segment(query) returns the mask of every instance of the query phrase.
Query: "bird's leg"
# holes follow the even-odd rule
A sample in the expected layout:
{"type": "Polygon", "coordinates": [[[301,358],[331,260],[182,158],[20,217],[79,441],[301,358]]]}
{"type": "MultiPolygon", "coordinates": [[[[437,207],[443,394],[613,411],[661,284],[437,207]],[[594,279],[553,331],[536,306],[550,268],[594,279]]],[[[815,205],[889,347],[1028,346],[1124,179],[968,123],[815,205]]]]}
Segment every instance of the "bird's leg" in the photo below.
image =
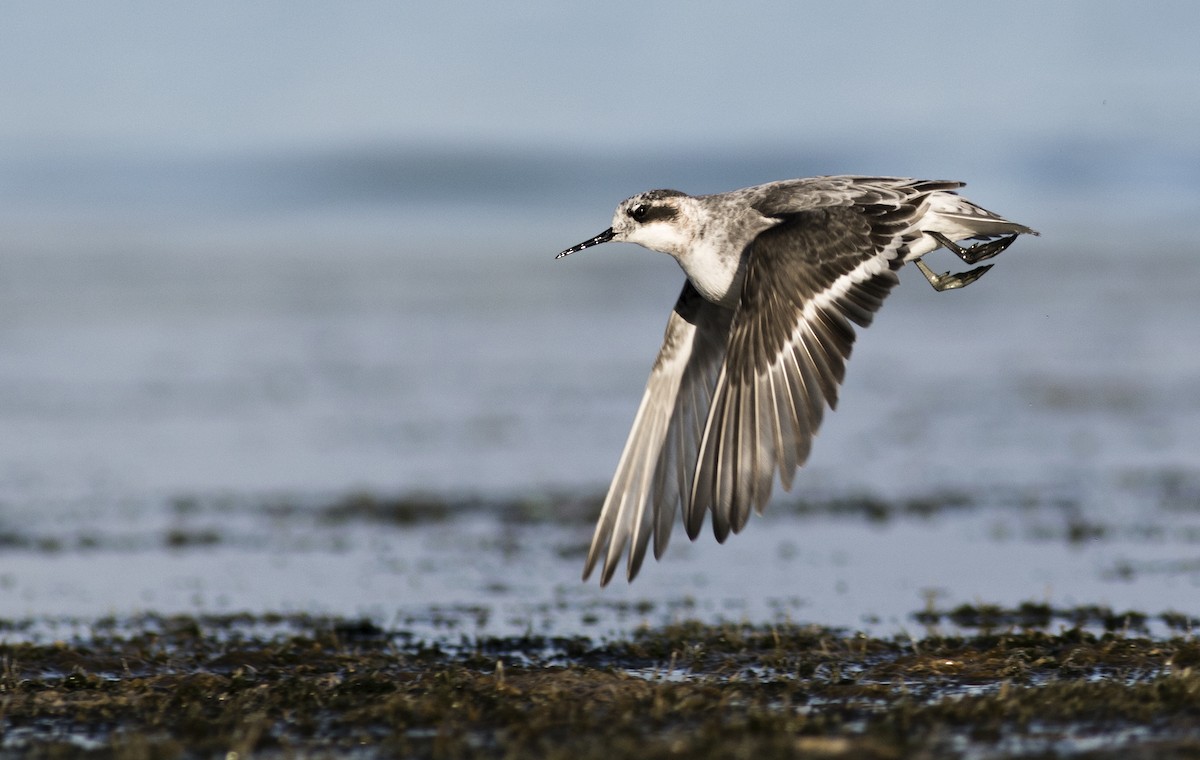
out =
{"type": "MultiPolygon", "coordinates": [[[[988,242],[977,243],[965,249],[939,232],[927,231],[939,244],[955,254],[966,263],[971,264],[994,257],[1008,248],[1018,238],[1015,234],[988,242]]],[[[975,281],[991,268],[991,265],[981,266],[963,273],[953,274],[947,272],[939,275],[933,272],[921,259],[916,259],[916,265],[929,281],[936,291],[940,291],[961,288],[975,281]]]]}
{"type": "Polygon", "coordinates": [[[953,289],[961,288],[975,281],[990,269],[992,265],[987,265],[957,274],[946,272],[939,275],[933,272],[928,265],[918,258],[914,261],[918,268],[926,277],[935,290],[940,292],[953,289]]]}
{"type": "Polygon", "coordinates": [[[954,253],[966,263],[971,264],[996,256],[1008,248],[1017,238],[1017,234],[1012,235],[988,242],[977,243],[965,249],[939,232],[928,231],[927,233],[941,245],[954,253]]]}

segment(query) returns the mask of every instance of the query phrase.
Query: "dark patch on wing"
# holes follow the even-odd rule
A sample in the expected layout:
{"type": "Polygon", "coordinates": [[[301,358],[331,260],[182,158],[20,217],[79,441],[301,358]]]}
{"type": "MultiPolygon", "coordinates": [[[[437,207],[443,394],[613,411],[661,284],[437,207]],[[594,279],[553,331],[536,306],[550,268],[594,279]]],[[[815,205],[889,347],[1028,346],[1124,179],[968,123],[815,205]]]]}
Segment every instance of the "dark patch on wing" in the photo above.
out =
{"type": "Polygon", "coordinates": [[[898,279],[894,270],[902,264],[905,248],[901,245],[886,253],[889,259],[881,271],[849,286],[841,297],[827,301],[810,314],[803,329],[796,332],[806,305],[864,262],[882,255],[910,225],[916,210],[912,205],[879,205],[816,208],[782,216],[782,223],[761,233],[747,251],[747,268],[741,297],[731,328],[727,352],[706,425],[685,525],[690,536],[697,535],[706,512],[712,515],[714,533],[720,542],[744,526],[752,509],[761,512],[769,498],[776,472],[788,487],[796,470],[806,459],[826,406],[833,408],[855,336],[853,325],[866,326],[898,279]]]}
{"type": "MultiPolygon", "coordinates": [[[[811,299],[887,246],[911,219],[912,206],[827,207],[786,215],[783,223],[758,235],[749,254],[746,277],[730,344],[730,382],[741,383],[770,366],[790,339],[801,311],[811,299]]],[[[865,327],[897,279],[890,270],[855,286],[839,302],[840,309],[824,315],[812,325],[826,351],[833,366],[825,367],[837,382],[841,382],[843,362],[855,337],[849,321],[865,327]]],[[[893,270],[902,263],[902,252],[890,263],[893,270]]]]}

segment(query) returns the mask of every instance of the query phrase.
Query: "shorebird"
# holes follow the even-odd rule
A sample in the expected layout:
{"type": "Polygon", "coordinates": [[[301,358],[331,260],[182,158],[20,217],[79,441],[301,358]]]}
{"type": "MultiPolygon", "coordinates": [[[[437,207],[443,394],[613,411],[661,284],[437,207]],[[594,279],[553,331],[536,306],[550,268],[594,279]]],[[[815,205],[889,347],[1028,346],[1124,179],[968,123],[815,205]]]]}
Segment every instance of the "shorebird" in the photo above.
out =
{"type": "Polygon", "coordinates": [[[954,192],[965,183],[885,177],[831,176],[779,181],[713,195],[691,196],[675,190],[650,190],[619,203],[609,229],[558,254],[559,258],[608,241],[629,242],[673,256],[688,277],[667,323],[664,339],[605,500],[582,574],[586,581],[603,555],[601,585],[608,583],[628,547],[627,577],[631,582],[640,569],[652,535],[656,560],[663,555],[678,511],[690,539],[696,539],[708,513],[718,542],[743,529],[752,511],[764,511],[777,474],[784,490],[790,490],[796,470],[805,462],[826,406],[833,409],[855,337],[853,325],[866,327],[898,280],[897,269],[912,260],[937,291],[961,288],[981,278],[991,264],[956,273],[935,273],[921,258],[939,248],[947,248],[970,266],[1004,252],[1020,234],[1038,234],[968,201],[954,192]]]}

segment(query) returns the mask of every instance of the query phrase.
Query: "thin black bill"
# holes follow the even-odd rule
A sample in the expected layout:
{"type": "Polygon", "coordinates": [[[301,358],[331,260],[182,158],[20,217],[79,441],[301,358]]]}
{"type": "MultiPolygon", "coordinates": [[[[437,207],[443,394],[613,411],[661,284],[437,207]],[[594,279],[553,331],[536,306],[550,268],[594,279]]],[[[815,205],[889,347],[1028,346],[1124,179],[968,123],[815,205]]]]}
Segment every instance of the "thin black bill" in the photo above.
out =
{"type": "Polygon", "coordinates": [[[572,246],[561,252],[554,258],[558,259],[592,246],[607,242],[613,239],[614,235],[613,229],[609,228],[592,238],[576,245],[572,246]]]}

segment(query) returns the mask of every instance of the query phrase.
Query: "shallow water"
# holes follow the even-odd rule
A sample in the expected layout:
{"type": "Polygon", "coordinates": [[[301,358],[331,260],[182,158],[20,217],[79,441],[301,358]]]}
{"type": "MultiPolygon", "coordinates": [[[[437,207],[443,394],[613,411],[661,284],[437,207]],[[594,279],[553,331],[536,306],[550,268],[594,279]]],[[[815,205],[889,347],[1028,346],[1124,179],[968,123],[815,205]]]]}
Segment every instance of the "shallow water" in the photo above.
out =
{"type": "MultiPolygon", "coordinates": [[[[1154,485],[1141,514],[1096,516],[1074,501],[1039,503],[1037,494],[1014,494],[987,504],[966,504],[956,496],[935,496],[892,508],[878,501],[818,505],[785,503],[721,548],[707,536],[694,544],[677,539],[662,563],[650,563],[632,586],[619,579],[606,589],[577,580],[591,526],[579,519],[580,505],[571,503],[566,523],[546,516],[541,504],[534,519],[483,506],[451,507],[444,520],[330,520],[326,511],[245,504],[180,505],[165,511],[131,509],[98,525],[85,518],[70,529],[8,535],[0,584],[6,619],[39,618],[67,628],[94,618],[150,611],[162,613],[302,612],[364,618],[432,639],[474,635],[583,635],[601,639],[627,635],[636,628],[686,619],[810,623],[886,635],[955,631],[949,619],[928,628],[914,613],[982,603],[1014,607],[1030,600],[1060,608],[1094,605],[1151,615],[1149,631],[1165,633],[1160,613],[1196,614],[1189,602],[1200,590],[1200,509],[1179,514],[1154,485]]],[[[1143,484],[1110,484],[1117,501],[1136,502],[1143,484]]]]}
{"type": "MultiPolygon", "coordinates": [[[[856,346],[838,412],[829,416],[794,490],[725,546],[676,536],[663,563],[649,563],[635,583],[600,589],[577,580],[590,527],[574,508],[565,519],[509,520],[487,504],[596,497],[614,466],[682,275],[669,259],[618,245],[556,262],[553,253],[605,227],[609,209],[570,205],[530,179],[507,204],[472,199],[453,210],[393,192],[380,199],[265,203],[274,184],[218,204],[213,189],[97,201],[104,193],[7,212],[0,310],[0,618],[74,618],[145,611],[313,611],[405,621],[430,634],[456,627],[493,633],[527,630],[607,636],[675,617],[796,620],[889,633],[920,628],[911,615],[928,604],[1049,602],[1196,615],[1200,607],[1200,356],[1194,291],[1200,259],[1161,222],[1155,240],[1110,219],[1093,225],[1041,187],[1027,198],[1010,193],[1021,177],[969,195],[1044,231],[1041,239],[1023,239],[967,291],[936,294],[912,270],[856,346]],[[321,521],[305,510],[356,493],[482,500],[483,504],[449,520],[389,524],[321,521]],[[858,501],[867,496],[894,514],[884,521],[820,510],[797,514],[796,502],[858,501]],[[914,499],[935,503],[927,518],[904,510],[914,499]],[[282,517],[277,505],[301,505],[282,517]]],[[[1171,211],[1139,209],[1142,220],[1171,211]]]]}

